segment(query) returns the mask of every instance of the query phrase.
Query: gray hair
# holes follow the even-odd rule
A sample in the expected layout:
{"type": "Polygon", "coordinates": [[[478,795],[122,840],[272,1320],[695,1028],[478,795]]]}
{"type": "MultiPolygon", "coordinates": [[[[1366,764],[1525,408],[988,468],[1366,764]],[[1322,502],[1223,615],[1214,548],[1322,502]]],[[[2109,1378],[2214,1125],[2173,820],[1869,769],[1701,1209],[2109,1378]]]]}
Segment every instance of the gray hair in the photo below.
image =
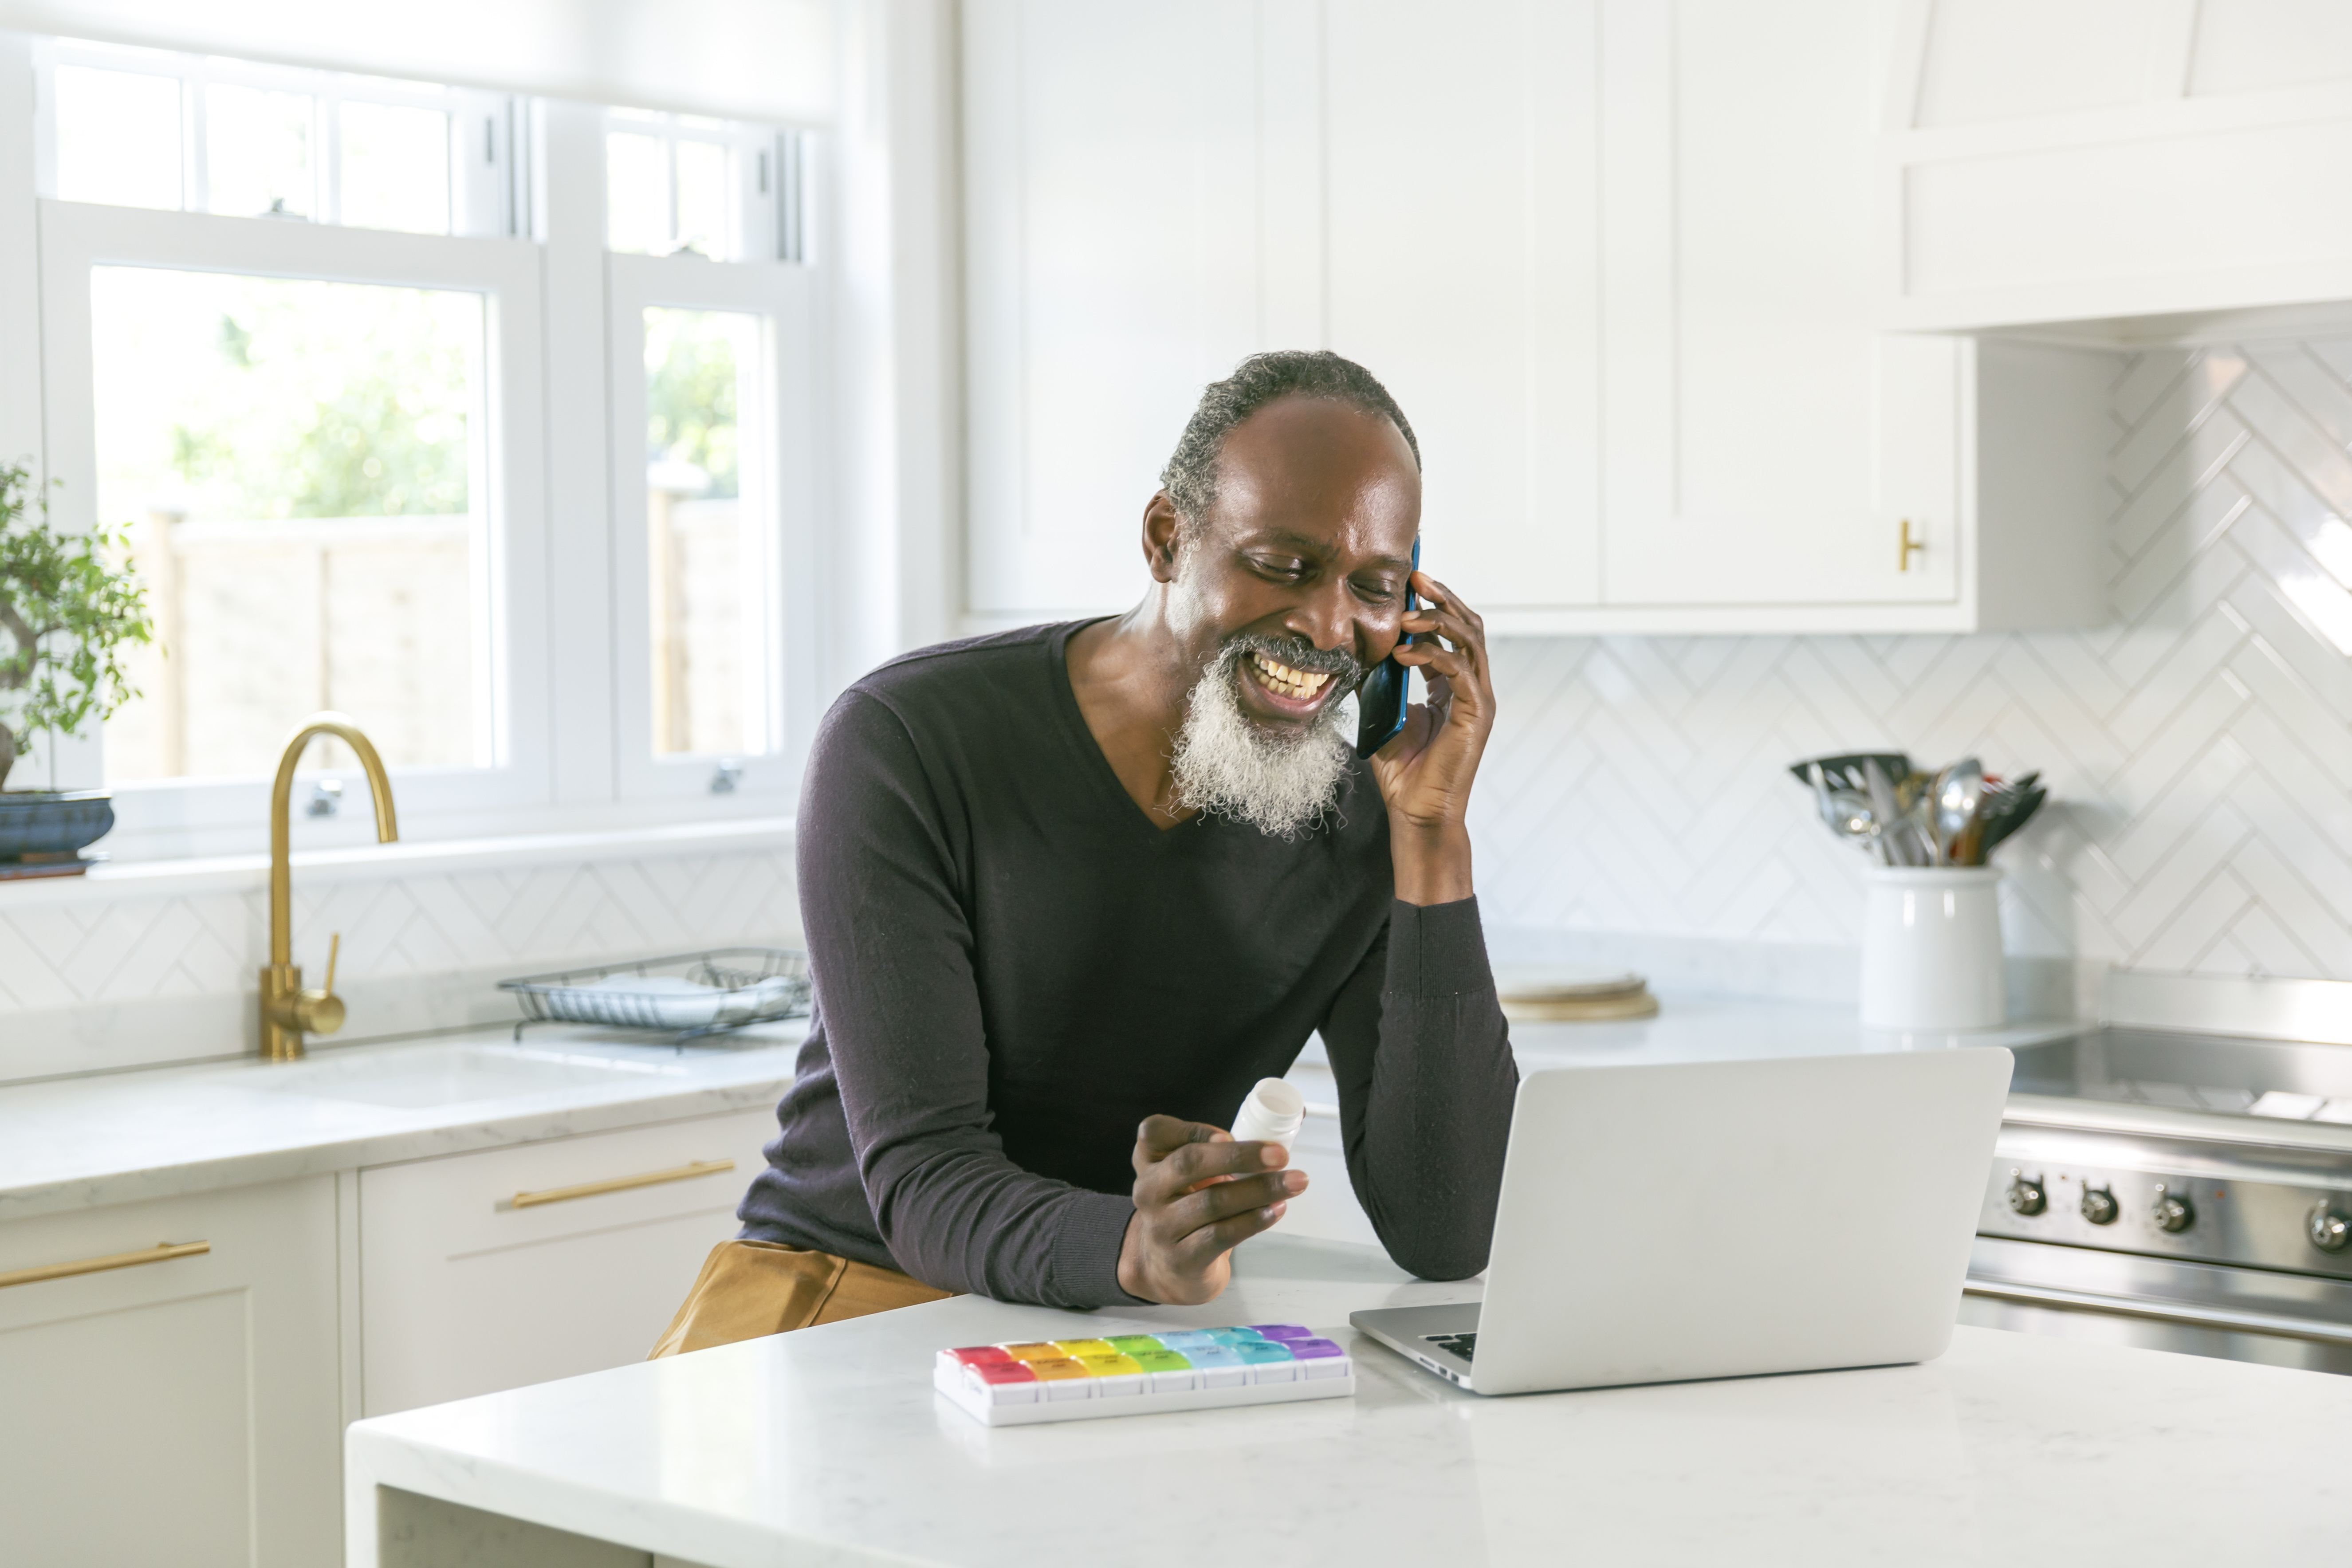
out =
{"type": "Polygon", "coordinates": [[[1412,450],[1418,471],[1422,456],[1411,425],[1386,388],[1365,368],[1329,351],[1288,351],[1265,352],[1245,358],[1228,377],[1206,386],[1160,479],[1178,513],[1190,523],[1203,518],[1215,501],[1217,464],[1225,438],[1234,427],[1267,404],[1284,396],[1300,395],[1330,399],[1392,422],[1412,450]]]}

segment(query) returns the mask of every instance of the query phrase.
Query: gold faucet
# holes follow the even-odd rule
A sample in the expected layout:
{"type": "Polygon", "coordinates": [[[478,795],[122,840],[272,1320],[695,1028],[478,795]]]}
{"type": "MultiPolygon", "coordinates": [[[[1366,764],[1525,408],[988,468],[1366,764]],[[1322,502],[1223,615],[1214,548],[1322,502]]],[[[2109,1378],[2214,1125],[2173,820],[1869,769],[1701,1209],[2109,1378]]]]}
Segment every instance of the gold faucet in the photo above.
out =
{"type": "Polygon", "coordinates": [[[344,741],[355,753],[369,784],[380,843],[397,839],[397,827],[389,780],[373,745],[347,716],[334,711],[320,711],[305,720],[288,739],[276,775],[270,804],[269,963],[260,971],[260,1054],[265,1060],[291,1061],[303,1057],[305,1033],[332,1034],[341,1028],[345,1019],[344,1004],[332,991],[340,933],[331,940],[325,984],[318,989],[303,990],[300,969],[291,963],[289,846],[289,810],[296,765],[311,739],[328,733],[344,741]]]}

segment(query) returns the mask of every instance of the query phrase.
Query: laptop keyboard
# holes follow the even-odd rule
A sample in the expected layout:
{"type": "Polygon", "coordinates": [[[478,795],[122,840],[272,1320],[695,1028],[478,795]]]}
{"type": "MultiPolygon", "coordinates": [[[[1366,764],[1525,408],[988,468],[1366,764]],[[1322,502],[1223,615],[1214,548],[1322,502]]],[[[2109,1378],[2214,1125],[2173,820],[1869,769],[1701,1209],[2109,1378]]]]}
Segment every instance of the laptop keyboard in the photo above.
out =
{"type": "Polygon", "coordinates": [[[1474,1361],[1477,1334],[1475,1331],[1464,1333],[1423,1336],[1425,1341],[1456,1355],[1465,1362],[1474,1361]]]}

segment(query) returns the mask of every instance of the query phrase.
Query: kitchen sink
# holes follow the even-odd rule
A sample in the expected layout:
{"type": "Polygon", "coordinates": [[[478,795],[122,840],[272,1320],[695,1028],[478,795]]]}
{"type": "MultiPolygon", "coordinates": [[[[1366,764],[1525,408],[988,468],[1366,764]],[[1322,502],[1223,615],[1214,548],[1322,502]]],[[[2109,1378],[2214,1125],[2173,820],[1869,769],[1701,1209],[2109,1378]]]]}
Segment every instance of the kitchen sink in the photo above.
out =
{"type": "Polygon", "coordinates": [[[430,1046],[386,1050],[340,1059],[331,1056],[277,1069],[276,1090],[319,1099],[411,1110],[499,1100],[582,1086],[615,1084],[652,1076],[676,1076],[683,1070],[678,1065],[615,1052],[516,1046],[430,1046]]]}

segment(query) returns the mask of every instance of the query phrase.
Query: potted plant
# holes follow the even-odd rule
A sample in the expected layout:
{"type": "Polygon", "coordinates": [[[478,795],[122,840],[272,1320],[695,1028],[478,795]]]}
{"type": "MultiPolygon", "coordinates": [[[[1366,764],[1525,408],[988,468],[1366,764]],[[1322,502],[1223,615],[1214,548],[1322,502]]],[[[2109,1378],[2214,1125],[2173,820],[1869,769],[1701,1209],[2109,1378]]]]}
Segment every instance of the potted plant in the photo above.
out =
{"type": "Polygon", "coordinates": [[[154,637],[142,589],[124,553],[122,533],[101,527],[87,534],[67,535],[50,525],[47,502],[24,464],[0,466],[0,874],[22,874],[50,865],[79,869],[80,850],[110,829],[114,816],[107,792],[6,789],[8,775],[37,734],[45,735],[53,785],[56,737],[75,735],[137,695],[121,659],[125,649],[154,637]]]}

